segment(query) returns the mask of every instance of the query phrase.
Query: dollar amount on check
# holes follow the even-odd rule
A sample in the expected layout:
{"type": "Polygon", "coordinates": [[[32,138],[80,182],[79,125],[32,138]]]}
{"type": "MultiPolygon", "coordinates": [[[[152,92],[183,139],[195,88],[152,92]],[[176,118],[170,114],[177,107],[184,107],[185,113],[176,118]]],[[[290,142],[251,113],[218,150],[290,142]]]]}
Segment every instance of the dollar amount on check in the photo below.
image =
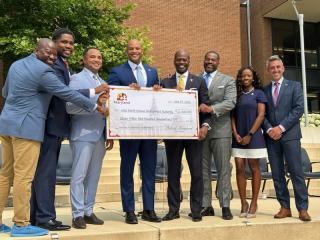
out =
{"type": "Polygon", "coordinates": [[[128,87],[122,87],[110,86],[110,97],[108,101],[109,113],[107,121],[107,137],[110,139],[197,139],[199,128],[198,102],[197,91],[190,90],[181,92],[169,89],[163,89],[159,91],[153,91],[152,88],[142,88],[138,91],[128,87]]]}

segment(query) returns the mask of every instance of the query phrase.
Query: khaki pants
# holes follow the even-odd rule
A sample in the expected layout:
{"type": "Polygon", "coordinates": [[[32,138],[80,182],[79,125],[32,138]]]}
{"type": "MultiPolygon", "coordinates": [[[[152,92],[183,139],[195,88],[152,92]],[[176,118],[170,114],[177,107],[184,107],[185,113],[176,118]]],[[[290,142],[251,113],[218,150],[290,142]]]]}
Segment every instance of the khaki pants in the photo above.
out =
{"type": "Polygon", "coordinates": [[[13,222],[18,226],[25,226],[29,224],[30,216],[30,208],[31,186],[34,176],[39,156],[40,148],[40,142],[21,138],[6,136],[1,136],[0,138],[2,145],[2,154],[3,164],[0,170],[0,224],[2,224],[2,214],[7,201],[11,186],[13,182],[13,201],[14,213],[13,222]]]}

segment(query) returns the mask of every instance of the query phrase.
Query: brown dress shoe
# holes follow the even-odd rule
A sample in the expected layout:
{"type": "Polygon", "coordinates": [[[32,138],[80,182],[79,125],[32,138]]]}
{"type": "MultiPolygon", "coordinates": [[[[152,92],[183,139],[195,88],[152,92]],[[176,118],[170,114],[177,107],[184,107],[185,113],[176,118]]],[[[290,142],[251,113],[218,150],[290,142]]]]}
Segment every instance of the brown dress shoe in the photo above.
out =
{"type": "Polygon", "coordinates": [[[299,219],[302,221],[311,221],[311,218],[307,211],[308,210],[303,210],[299,211],[299,219]]]}
{"type": "Polygon", "coordinates": [[[292,217],[291,211],[290,209],[281,207],[279,212],[275,215],[274,214],[274,218],[281,219],[281,218],[292,217]]]}

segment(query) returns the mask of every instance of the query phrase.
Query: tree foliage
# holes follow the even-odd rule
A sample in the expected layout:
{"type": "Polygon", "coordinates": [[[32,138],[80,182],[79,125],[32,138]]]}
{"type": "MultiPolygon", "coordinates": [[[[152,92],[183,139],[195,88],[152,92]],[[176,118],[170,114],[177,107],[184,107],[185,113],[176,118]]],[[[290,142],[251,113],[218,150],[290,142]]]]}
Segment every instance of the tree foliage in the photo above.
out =
{"type": "Polygon", "coordinates": [[[0,0],[0,57],[6,61],[12,61],[27,55],[34,49],[37,39],[44,37],[51,37],[53,31],[59,27],[68,27],[74,32],[76,44],[74,53],[70,60],[71,66],[75,69],[79,69],[79,60],[81,59],[83,50],[87,47],[92,46],[98,47],[102,52],[104,59],[104,73],[108,68],[126,61],[125,51],[127,40],[131,38],[136,38],[141,40],[145,52],[144,61],[150,62],[151,58],[148,53],[151,47],[151,43],[146,36],[147,29],[135,29],[127,27],[122,23],[129,18],[130,11],[136,6],[132,4],[117,7],[114,0],[13,0],[0,0]]]}

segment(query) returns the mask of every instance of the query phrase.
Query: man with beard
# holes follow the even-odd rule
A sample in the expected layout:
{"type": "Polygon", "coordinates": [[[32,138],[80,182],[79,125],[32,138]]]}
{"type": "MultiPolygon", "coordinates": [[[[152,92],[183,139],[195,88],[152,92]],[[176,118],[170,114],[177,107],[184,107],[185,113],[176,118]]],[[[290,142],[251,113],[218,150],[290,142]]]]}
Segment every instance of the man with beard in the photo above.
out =
{"type": "MultiPolygon", "coordinates": [[[[36,225],[49,230],[66,230],[71,228],[67,225],[63,225],[61,221],[57,221],[54,203],[55,197],[56,171],[60,150],[61,144],[64,139],[69,137],[70,127],[70,116],[66,113],[65,101],[59,97],[53,96],[50,103],[47,116],[44,140],[41,146],[39,160],[32,187],[31,210],[31,224],[36,225]]],[[[67,62],[67,58],[69,58],[73,51],[74,47],[74,36],[73,32],[66,28],[58,28],[53,34],[52,39],[56,45],[58,55],[53,67],[57,76],[62,83],[69,86],[70,78],[70,74],[67,62]]],[[[107,84],[103,84],[93,89],[86,89],[78,90],[79,92],[88,97],[95,97],[95,93],[101,93],[107,89],[107,84]]]]}
{"type": "MultiPolygon", "coordinates": [[[[186,156],[191,175],[190,201],[191,215],[193,221],[197,222],[202,220],[201,211],[201,204],[203,192],[202,167],[202,140],[206,137],[209,127],[207,119],[206,119],[201,128],[199,134],[199,140],[165,140],[165,144],[168,166],[168,198],[169,212],[163,217],[162,221],[167,221],[180,218],[179,212],[180,206],[180,176],[182,156],[184,149],[186,152],[186,156]]],[[[190,57],[187,51],[181,49],[176,52],[174,58],[174,64],[177,72],[170,78],[164,79],[161,84],[163,88],[177,89],[179,91],[191,89],[196,89],[198,92],[198,100],[199,104],[208,103],[208,91],[202,78],[196,76],[189,73],[188,69],[190,62],[190,57]]]]}
{"type": "Polygon", "coordinates": [[[231,168],[230,164],[231,150],[231,141],[232,137],[230,112],[235,107],[236,99],[236,87],[235,82],[231,77],[221,73],[217,70],[219,65],[220,58],[218,53],[214,51],[210,51],[206,53],[204,60],[204,67],[205,71],[202,75],[205,81],[208,91],[210,101],[209,105],[202,104],[199,111],[211,114],[212,128],[209,132],[203,144],[203,157],[202,161],[203,167],[203,176],[204,192],[202,202],[202,216],[214,216],[214,210],[212,206],[211,172],[212,158],[214,159],[218,174],[217,187],[218,189],[217,194],[222,212],[222,219],[229,220],[233,218],[230,208],[231,184],[231,168]]]}
{"type": "Polygon", "coordinates": [[[45,235],[49,232],[46,230],[29,224],[30,216],[30,201],[31,183],[34,177],[39,155],[41,142],[43,141],[45,128],[45,118],[52,94],[56,95],[65,100],[70,101],[91,113],[95,109],[101,110],[101,108],[84,96],[61,83],[50,66],[55,62],[57,52],[55,44],[49,39],[40,39],[34,54],[14,62],[10,67],[2,94],[6,101],[0,116],[0,130],[1,140],[3,147],[3,164],[0,170],[0,232],[11,232],[11,236],[16,237],[25,237],[45,235]],[[13,199],[14,213],[12,230],[2,222],[2,214],[10,192],[11,185],[13,185],[13,199]]]}

